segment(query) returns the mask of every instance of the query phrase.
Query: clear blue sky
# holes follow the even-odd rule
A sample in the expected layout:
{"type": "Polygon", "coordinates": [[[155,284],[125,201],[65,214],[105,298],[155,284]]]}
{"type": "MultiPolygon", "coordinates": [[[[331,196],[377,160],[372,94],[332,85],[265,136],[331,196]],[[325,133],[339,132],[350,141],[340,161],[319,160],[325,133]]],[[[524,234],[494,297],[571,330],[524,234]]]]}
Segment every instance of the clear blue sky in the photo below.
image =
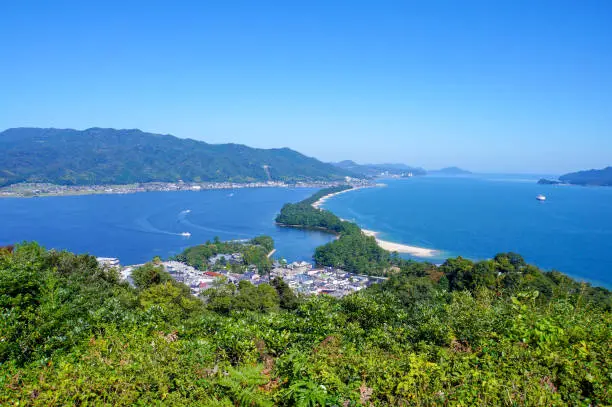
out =
{"type": "Polygon", "coordinates": [[[357,1],[170,1],[49,1],[7,0],[0,1],[0,129],[22,126],[85,128],[92,127],[133,128],[214,142],[236,142],[258,147],[289,147],[326,161],[352,159],[361,162],[402,162],[431,169],[454,164],[477,171],[562,173],[571,170],[612,165],[612,0],[357,1]]]}

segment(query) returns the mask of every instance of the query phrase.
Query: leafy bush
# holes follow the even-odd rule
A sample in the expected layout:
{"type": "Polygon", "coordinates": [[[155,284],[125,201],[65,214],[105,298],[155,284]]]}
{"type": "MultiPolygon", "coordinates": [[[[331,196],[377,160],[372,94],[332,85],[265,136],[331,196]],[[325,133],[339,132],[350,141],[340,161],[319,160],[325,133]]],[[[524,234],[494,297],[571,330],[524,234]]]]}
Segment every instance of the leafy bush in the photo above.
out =
{"type": "MultiPolygon", "coordinates": [[[[479,264],[462,259],[449,260],[439,269],[429,264],[407,263],[387,281],[341,299],[324,296],[297,298],[289,296],[282,280],[256,287],[249,283],[221,285],[208,293],[206,303],[190,295],[187,287],[173,281],[148,277],[139,289],[120,282],[115,271],[99,267],[92,257],[45,250],[35,244],[23,244],[0,254],[0,405],[191,405],[221,406],[492,405],[612,405],[612,316],[609,291],[576,282],[557,273],[546,273],[501,254],[485,265],[485,270],[499,270],[494,280],[482,277],[479,264]],[[506,276],[513,275],[513,285],[506,284],[506,276]]],[[[154,267],[142,274],[156,276],[154,267]]]]}

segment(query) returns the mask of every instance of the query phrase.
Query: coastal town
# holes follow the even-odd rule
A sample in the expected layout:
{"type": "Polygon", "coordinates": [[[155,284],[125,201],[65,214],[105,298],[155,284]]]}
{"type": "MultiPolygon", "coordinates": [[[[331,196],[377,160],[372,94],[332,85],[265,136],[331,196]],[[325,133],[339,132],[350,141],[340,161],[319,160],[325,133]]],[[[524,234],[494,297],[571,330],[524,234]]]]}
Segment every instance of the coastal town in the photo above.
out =
{"type": "MultiPolygon", "coordinates": [[[[272,270],[267,274],[260,274],[255,266],[250,266],[245,273],[234,273],[226,269],[213,269],[220,257],[209,259],[207,270],[200,270],[187,264],[172,260],[157,263],[176,280],[188,286],[194,296],[198,296],[206,290],[224,284],[237,284],[241,281],[245,280],[257,285],[269,282],[276,277],[282,278],[297,294],[310,295],[328,294],[337,298],[363,289],[373,284],[386,280],[386,277],[380,277],[360,275],[329,267],[317,268],[311,263],[303,261],[288,263],[284,260],[274,260],[272,270]]],[[[98,262],[101,266],[113,267],[119,270],[122,278],[132,284],[131,275],[132,271],[144,264],[121,266],[117,258],[106,258],[98,257],[98,262]]],[[[241,258],[240,253],[234,253],[223,256],[228,258],[228,264],[241,258]]]]}
{"type": "Polygon", "coordinates": [[[363,186],[370,185],[371,181],[355,178],[347,177],[341,181],[315,181],[286,183],[281,181],[266,181],[245,183],[229,182],[185,182],[181,180],[174,182],[155,182],[118,185],[61,185],[45,183],[19,183],[0,188],[0,197],[32,197],[74,195],[109,194],[125,194],[145,192],[165,192],[188,191],[194,192],[208,190],[236,189],[245,188],[320,188],[331,187],[348,183],[355,186],[363,186]]]}

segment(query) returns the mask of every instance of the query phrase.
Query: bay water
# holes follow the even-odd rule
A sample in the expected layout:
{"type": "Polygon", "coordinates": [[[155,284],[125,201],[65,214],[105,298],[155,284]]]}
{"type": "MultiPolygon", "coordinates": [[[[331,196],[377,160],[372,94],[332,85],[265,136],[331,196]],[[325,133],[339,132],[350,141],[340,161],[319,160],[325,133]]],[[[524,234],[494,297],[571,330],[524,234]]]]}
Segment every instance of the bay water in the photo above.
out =
{"type": "MultiPolygon", "coordinates": [[[[437,257],[415,259],[441,263],[448,257],[460,255],[474,260],[490,258],[500,252],[514,251],[521,254],[527,261],[547,270],[558,270],[576,278],[607,287],[612,287],[612,188],[536,184],[538,177],[524,176],[479,175],[466,177],[420,177],[380,181],[386,186],[358,190],[336,196],[326,201],[324,207],[341,217],[354,221],[364,228],[380,232],[380,239],[439,250],[437,257]],[[548,199],[541,203],[534,198],[543,193],[548,199]]],[[[333,236],[319,232],[280,227],[273,222],[283,203],[300,201],[317,190],[304,188],[261,188],[256,189],[214,190],[195,192],[157,192],[117,195],[64,196],[21,199],[13,198],[0,199],[0,246],[33,240],[48,248],[62,249],[99,256],[119,258],[122,264],[144,263],[156,256],[166,258],[217,236],[223,240],[251,238],[263,234],[273,236],[277,249],[275,257],[292,261],[301,260],[310,261],[315,248],[332,240],[333,236]],[[190,232],[190,237],[181,236],[182,232],[190,232]]]]}
{"type": "Polygon", "coordinates": [[[317,189],[301,188],[243,188],[245,189],[168,192],[152,192],[117,195],[95,195],[0,199],[0,246],[25,241],[36,241],[47,248],[61,249],[103,257],[117,257],[123,265],[143,263],[157,256],[164,258],[180,253],[184,249],[218,237],[222,240],[247,239],[264,234],[274,237],[277,250],[274,257],[285,258],[291,261],[311,261],[315,248],[332,240],[334,236],[316,231],[306,231],[276,226],[274,219],[284,203],[300,201],[314,193],[317,189]],[[181,236],[185,232],[191,233],[190,237],[181,236]]]}
{"type": "Polygon", "coordinates": [[[425,260],[440,264],[445,258],[458,255],[475,260],[491,258],[497,253],[512,251],[521,254],[527,261],[547,270],[555,269],[578,279],[608,287],[612,287],[612,188],[559,185],[537,185],[538,176],[477,175],[465,177],[440,177],[430,176],[380,181],[385,187],[361,189],[336,196],[326,201],[323,207],[343,218],[354,221],[363,228],[378,231],[380,239],[416,246],[440,250],[439,256],[425,260]],[[543,202],[535,200],[538,194],[544,194],[548,199],[543,202]]]}

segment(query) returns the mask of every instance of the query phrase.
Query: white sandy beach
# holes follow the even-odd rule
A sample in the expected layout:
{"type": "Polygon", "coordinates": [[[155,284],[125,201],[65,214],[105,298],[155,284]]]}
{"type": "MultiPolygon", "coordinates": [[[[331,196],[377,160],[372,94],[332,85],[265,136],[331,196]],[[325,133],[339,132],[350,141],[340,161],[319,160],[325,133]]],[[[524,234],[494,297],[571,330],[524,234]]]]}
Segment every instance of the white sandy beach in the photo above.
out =
{"type": "Polygon", "coordinates": [[[368,188],[366,187],[353,187],[355,188],[348,189],[330,194],[322,197],[318,200],[316,202],[312,203],[312,206],[317,209],[321,209],[321,207],[328,199],[338,195],[340,194],[365,188],[368,188]]]}
{"type": "MultiPolygon", "coordinates": [[[[377,237],[379,232],[363,229],[361,230],[365,235],[375,237],[376,241],[380,247],[388,251],[409,254],[416,257],[427,258],[434,257],[439,253],[437,250],[413,246],[382,240],[377,237]]],[[[327,195],[321,198],[312,204],[313,208],[321,209],[321,207],[328,199],[340,194],[368,187],[359,187],[345,190],[327,195]]]]}
{"type": "Polygon", "coordinates": [[[379,246],[384,249],[391,252],[395,252],[409,254],[416,257],[427,258],[436,256],[439,252],[433,249],[424,248],[413,246],[382,240],[376,236],[380,233],[370,230],[362,229],[362,231],[365,235],[374,237],[379,246]]]}

